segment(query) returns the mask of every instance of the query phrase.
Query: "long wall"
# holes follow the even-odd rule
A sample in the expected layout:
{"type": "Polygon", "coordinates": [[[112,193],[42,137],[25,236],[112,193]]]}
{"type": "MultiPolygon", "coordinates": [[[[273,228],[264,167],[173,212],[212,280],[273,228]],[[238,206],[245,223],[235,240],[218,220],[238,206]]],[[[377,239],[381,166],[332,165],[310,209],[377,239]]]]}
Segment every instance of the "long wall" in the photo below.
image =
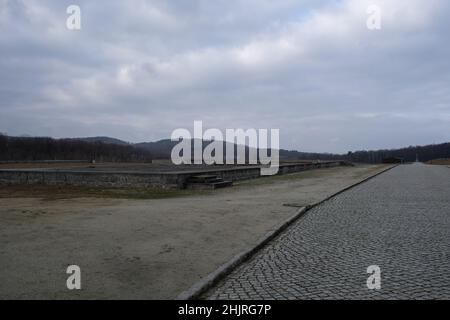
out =
{"type": "MultiPolygon", "coordinates": [[[[173,188],[185,188],[187,179],[192,176],[207,174],[219,176],[225,180],[236,181],[256,178],[260,177],[260,167],[247,167],[216,169],[197,171],[167,172],[161,173],[119,172],[99,172],[93,171],[71,170],[31,169],[8,169],[0,170],[0,185],[35,184],[84,186],[95,187],[150,187],[173,188]]],[[[333,167],[348,164],[341,161],[334,161],[330,162],[289,164],[281,165],[278,173],[279,175],[319,168],[333,167]]]]}

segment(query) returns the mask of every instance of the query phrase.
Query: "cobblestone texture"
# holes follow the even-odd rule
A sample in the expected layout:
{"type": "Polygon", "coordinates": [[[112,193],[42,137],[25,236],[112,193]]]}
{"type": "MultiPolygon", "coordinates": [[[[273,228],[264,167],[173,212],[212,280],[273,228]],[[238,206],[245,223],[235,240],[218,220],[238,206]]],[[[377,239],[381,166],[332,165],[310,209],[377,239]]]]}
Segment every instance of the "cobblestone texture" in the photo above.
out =
{"type": "Polygon", "coordinates": [[[450,171],[448,167],[414,164],[399,166],[354,188],[335,197],[310,211],[250,260],[235,271],[204,296],[210,299],[450,299],[450,171]],[[365,271],[369,265],[378,265],[381,269],[381,290],[368,290],[366,283],[369,274],[365,271]]]}

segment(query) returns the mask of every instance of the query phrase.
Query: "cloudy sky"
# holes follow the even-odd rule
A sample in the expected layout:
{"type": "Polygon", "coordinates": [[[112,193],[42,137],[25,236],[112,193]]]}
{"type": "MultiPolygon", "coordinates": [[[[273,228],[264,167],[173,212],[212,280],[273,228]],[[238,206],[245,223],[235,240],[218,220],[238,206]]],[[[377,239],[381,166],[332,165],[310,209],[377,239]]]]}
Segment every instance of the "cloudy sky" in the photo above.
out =
{"type": "Polygon", "coordinates": [[[206,128],[280,128],[280,147],[308,151],[346,152],[350,150],[388,148],[450,141],[450,2],[446,0],[328,0],[118,0],[98,1],[0,0],[0,131],[12,135],[31,135],[65,137],[106,135],[132,142],[151,141],[169,137],[175,128],[192,128],[194,120],[202,120],[206,128]],[[81,7],[81,30],[73,31],[66,28],[67,8],[71,3],[81,7]],[[381,30],[368,30],[366,23],[368,6],[373,4],[381,8],[381,30]]]}

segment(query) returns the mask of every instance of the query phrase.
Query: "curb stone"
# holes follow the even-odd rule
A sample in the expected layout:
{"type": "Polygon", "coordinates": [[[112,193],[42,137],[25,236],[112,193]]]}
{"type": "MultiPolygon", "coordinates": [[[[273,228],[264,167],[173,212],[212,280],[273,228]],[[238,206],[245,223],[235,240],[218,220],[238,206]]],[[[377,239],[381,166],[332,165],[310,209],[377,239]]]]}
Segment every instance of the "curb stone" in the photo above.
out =
{"type": "Polygon", "coordinates": [[[197,299],[204,293],[214,286],[222,279],[247,260],[283,231],[306,212],[306,207],[302,207],[292,216],[276,227],[259,240],[255,246],[238,254],[211,273],[206,276],[196,283],[190,288],[179,295],[175,300],[192,300],[197,299]]]}
{"type": "Polygon", "coordinates": [[[238,254],[211,273],[201,279],[187,290],[179,294],[174,300],[195,300],[200,298],[200,296],[215,286],[217,283],[228,275],[238,267],[248,260],[267,244],[294,223],[311,209],[350,189],[359,185],[398,166],[399,165],[393,165],[358,182],[352,184],[316,203],[299,208],[294,215],[284,221],[274,229],[270,231],[263,237],[253,247],[238,254]]]}

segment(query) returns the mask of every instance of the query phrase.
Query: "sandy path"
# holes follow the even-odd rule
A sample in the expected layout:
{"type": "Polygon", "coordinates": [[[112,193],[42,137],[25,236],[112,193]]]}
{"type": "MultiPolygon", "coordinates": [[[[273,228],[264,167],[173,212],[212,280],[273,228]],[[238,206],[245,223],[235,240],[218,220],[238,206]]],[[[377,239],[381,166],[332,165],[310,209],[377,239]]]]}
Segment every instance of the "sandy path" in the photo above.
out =
{"type": "Polygon", "coordinates": [[[356,182],[385,168],[384,166],[359,166],[316,170],[291,175],[253,180],[206,195],[154,200],[133,200],[85,198],[49,201],[31,198],[0,198],[0,298],[53,298],[156,299],[173,298],[238,253],[247,248],[282,221],[294,214],[296,209],[282,204],[304,205],[318,201],[352,183],[356,182]],[[69,291],[66,287],[66,267],[71,264],[80,265],[82,273],[82,291],[69,291]]]}

